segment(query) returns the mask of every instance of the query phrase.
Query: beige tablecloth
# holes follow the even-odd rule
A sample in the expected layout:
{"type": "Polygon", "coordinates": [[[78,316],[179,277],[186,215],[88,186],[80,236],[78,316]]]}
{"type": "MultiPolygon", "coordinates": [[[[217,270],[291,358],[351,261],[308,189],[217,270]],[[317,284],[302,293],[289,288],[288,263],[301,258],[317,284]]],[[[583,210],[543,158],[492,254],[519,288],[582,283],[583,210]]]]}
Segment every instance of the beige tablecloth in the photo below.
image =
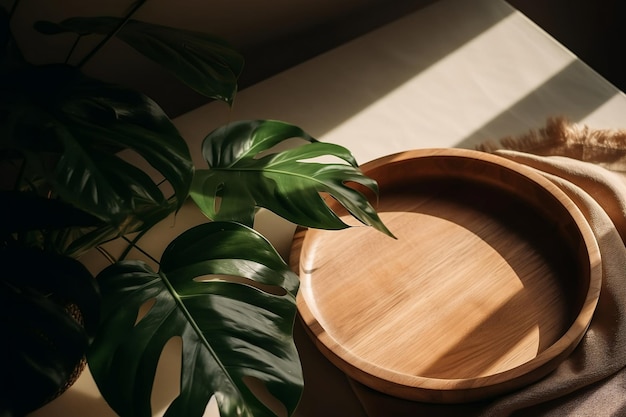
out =
{"type": "Polygon", "coordinates": [[[389,398],[355,382],[351,384],[365,407],[368,416],[553,416],[625,416],[626,411],[626,248],[624,244],[626,237],[626,131],[595,130],[591,127],[573,125],[561,119],[553,119],[542,129],[517,138],[507,138],[480,146],[481,150],[491,152],[534,168],[565,191],[580,208],[594,231],[602,255],[603,271],[603,283],[599,303],[589,329],[575,352],[553,372],[539,382],[513,393],[481,403],[454,405],[423,404],[389,398]]]}

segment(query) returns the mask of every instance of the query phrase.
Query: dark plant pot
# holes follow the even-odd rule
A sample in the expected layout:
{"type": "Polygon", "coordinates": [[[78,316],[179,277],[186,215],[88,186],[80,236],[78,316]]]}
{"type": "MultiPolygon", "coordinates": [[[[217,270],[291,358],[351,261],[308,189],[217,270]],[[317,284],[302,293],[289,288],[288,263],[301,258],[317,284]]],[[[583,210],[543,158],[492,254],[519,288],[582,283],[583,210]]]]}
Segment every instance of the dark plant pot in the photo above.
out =
{"type": "Polygon", "coordinates": [[[68,389],[77,379],[86,366],[85,355],[97,327],[99,316],[99,292],[93,277],[81,263],[71,258],[33,248],[11,248],[0,249],[0,265],[6,266],[6,271],[13,271],[0,277],[0,330],[5,341],[0,348],[0,416],[22,416],[40,407],[56,398],[68,389]]]}

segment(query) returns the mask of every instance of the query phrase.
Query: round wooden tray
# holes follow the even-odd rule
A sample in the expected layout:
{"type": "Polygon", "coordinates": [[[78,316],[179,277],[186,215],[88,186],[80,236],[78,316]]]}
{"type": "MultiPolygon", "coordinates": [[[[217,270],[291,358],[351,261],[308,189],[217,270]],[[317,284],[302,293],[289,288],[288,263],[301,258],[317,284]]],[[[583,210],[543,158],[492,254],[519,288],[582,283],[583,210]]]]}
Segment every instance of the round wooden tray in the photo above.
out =
{"type": "Polygon", "coordinates": [[[602,276],[599,250],[589,224],[574,203],[554,184],[525,166],[491,154],[461,149],[431,149],[411,151],[385,157],[363,165],[362,170],[380,183],[380,198],[376,207],[385,224],[396,235],[397,241],[367,227],[354,227],[343,231],[297,230],[292,247],[291,264],[302,280],[297,305],[307,330],[324,355],[349,376],[374,389],[400,398],[439,403],[457,403],[482,399],[522,387],[544,377],[572,352],[587,330],[599,297],[602,276]]]}

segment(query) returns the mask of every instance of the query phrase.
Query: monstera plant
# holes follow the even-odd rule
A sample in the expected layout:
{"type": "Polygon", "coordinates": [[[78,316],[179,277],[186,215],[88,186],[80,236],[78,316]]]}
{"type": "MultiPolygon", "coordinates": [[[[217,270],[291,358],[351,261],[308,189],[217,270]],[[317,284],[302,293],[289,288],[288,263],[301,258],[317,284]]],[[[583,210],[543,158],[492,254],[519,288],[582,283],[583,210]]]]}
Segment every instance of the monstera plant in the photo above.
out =
{"type": "Polygon", "coordinates": [[[221,416],[273,416],[276,412],[257,396],[251,382],[260,383],[293,414],[304,384],[292,335],[298,279],[266,238],[252,228],[256,212],[261,206],[298,225],[336,230],[348,227],[327,205],[325,198],[335,198],[357,219],[391,236],[366,198],[353,184],[377,191],[376,183],[362,174],[350,152],[339,146],[317,141],[300,128],[284,122],[267,120],[234,121],[207,134],[200,151],[207,165],[194,167],[186,142],[157,103],[137,91],[89,77],[81,69],[113,36],[174,73],[181,81],[207,97],[232,104],[244,59],[223,41],[209,35],[137,21],[130,17],[144,2],[136,2],[124,18],[104,17],[72,18],[58,23],[37,21],[35,28],[45,34],[72,33],[79,40],[97,36],[101,39],[89,53],[75,60],[71,52],[62,63],[34,65],[25,60],[11,31],[11,19],[18,4],[17,0],[8,11],[0,8],[0,146],[1,181],[0,256],[3,272],[0,282],[0,327],[5,341],[0,356],[0,416],[22,416],[58,395],[76,377],[85,356],[102,396],[120,416],[151,416],[150,399],[158,361],[167,342],[176,337],[182,341],[180,392],[167,409],[166,416],[202,416],[210,398],[215,397],[221,416]],[[142,260],[125,259],[127,252],[94,278],[79,259],[112,239],[124,239],[130,246],[139,244],[142,234],[182,207],[189,198],[208,220],[182,233],[167,246],[155,270],[142,260]],[[150,167],[150,174],[124,157],[129,151],[140,156],[150,167]],[[297,137],[303,143],[277,152],[275,146],[297,137]],[[336,162],[317,162],[321,156],[332,156],[336,162]]]}

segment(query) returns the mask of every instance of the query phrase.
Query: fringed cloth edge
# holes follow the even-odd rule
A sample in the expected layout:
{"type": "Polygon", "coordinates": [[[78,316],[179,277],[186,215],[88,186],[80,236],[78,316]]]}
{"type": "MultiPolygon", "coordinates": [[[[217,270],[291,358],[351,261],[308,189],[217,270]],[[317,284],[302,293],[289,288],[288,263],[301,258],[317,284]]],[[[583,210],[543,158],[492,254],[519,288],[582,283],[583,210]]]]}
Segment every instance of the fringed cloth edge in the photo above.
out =
{"type": "Polygon", "coordinates": [[[478,146],[476,149],[488,152],[492,152],[502,149],[512,150],[544,156],[563,156],[587,162],[594,163],[615,172],[626,173],[626,129],[594,129],[587,126],[571,123],[564,117],[549,118],[544,128],[530,131],[523,135],[505,137],[497,141],[488,141],[478,146]]]}

